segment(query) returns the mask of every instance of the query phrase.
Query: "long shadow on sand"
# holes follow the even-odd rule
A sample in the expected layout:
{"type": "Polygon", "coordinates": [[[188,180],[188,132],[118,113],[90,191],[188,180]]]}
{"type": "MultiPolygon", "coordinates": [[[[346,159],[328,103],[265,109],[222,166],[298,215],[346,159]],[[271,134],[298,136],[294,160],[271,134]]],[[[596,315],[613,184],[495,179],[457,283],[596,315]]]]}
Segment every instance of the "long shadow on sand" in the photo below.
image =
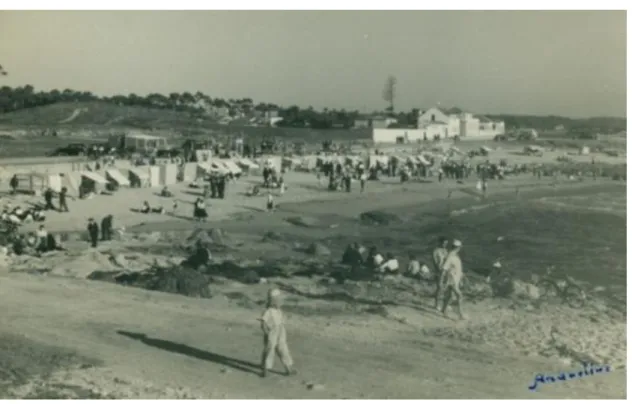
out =
{"type": "Polygon", "coordinates": [[[198,349],[187,345],[160,339],[147,337],[144,333],[135,333],[118,330],[116,334],[139,341],[149,346],[170,352],[188,356],[194,358],[216,363],[225,366],[248,373],[259,374],[260,365],[250,362],[225,356],[211,352],[198,349]]]}

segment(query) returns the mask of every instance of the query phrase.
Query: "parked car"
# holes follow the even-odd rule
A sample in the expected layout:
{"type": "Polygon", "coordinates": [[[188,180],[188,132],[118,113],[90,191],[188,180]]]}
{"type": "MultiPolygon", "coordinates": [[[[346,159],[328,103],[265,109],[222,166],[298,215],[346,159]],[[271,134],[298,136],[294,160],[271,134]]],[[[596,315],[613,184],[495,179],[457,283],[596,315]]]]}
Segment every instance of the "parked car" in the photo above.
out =
{"type": "Polygon", "coordinates": [[[49,156],[85,156],[88,152],[88,148],[85,144],[77,143],[73,143],[62,147],[58,148],[51,152],[49,156]]]}

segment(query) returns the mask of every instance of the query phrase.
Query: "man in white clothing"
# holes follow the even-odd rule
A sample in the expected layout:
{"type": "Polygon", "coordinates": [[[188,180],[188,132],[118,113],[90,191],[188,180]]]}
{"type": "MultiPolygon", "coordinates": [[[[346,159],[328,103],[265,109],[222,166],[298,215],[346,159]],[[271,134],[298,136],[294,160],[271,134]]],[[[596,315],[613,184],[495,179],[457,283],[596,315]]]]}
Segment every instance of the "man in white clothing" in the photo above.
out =
{"type": "Polygon", "coordinates": [[[463,276],[462,263],[459,254],[462,244],[459,240],[454,240],[450,251],[444,261],[442,267],[442,271],[440,283],[445,286],[445,295],[442,309],[442,313],[447,316],[446,312],[451,300],[453,293],[456,298],[458,314],[461,320],[465,319],[462,313],[461,306],[462,294],[460,290],[460,286],[463,276]]]}
{"type": "Polygon", "coordinates": [[[394,256],[393,254],[389,253],[388,253],[386,257],[386,261],[381,264],[378,268],[379,273],[390,274],[397,274],[397,273],[399,269],[399,265],[398,261],[394,256]]]}

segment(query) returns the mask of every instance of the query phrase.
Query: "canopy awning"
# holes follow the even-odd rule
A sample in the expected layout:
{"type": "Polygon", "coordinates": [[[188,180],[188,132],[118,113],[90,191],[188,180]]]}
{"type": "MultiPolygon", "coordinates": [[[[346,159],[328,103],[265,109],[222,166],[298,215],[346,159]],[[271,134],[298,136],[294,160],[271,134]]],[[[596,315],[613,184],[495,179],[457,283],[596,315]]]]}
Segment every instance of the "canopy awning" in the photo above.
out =
{"type": "Polygon", "coordinates": [[[110,169],[106,169],[106,178],[108,177],[119,185],[124,186],[130,186],[130,182],[129,179],[124,176],[118,169],[114,168],[110,169]]]}
{"type": "Polygon", "coordinates": [[[82,171],[81,175],[98,184],[107,184],[108,181],[104,177],[97,173],[88,171],[82,171]]]}
{"type": "Polygon", "coordinates": [[[148,180],[149,178],[149,173],[143,170],[132,167],[129,170],[131,174],[142,180],[148,180]]]}

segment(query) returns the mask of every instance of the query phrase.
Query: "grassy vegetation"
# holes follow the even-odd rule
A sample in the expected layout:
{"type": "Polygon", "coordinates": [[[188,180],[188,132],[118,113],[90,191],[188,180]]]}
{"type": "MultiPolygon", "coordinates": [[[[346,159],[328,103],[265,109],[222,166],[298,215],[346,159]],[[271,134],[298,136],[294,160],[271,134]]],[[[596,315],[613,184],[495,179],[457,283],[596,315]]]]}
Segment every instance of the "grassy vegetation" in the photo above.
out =
{"type": "Polygon", "coordinates": [[[160,110],[134,106],[123,106],[101,101],[91,101],[93,102],[60,103],[8,113],[0,115],[0,128],[20,127],[31,129],[55,128],[61,130],[86,129],[102,129],[110,127],[150,128],[174,128],[199,127],[206,123],[213,122],[208,119],[188,113],[169,110],[160,110]],[[83,110],[78,116],[69,123],[59,123],[70,117],[75,110],[83,110]]]}

